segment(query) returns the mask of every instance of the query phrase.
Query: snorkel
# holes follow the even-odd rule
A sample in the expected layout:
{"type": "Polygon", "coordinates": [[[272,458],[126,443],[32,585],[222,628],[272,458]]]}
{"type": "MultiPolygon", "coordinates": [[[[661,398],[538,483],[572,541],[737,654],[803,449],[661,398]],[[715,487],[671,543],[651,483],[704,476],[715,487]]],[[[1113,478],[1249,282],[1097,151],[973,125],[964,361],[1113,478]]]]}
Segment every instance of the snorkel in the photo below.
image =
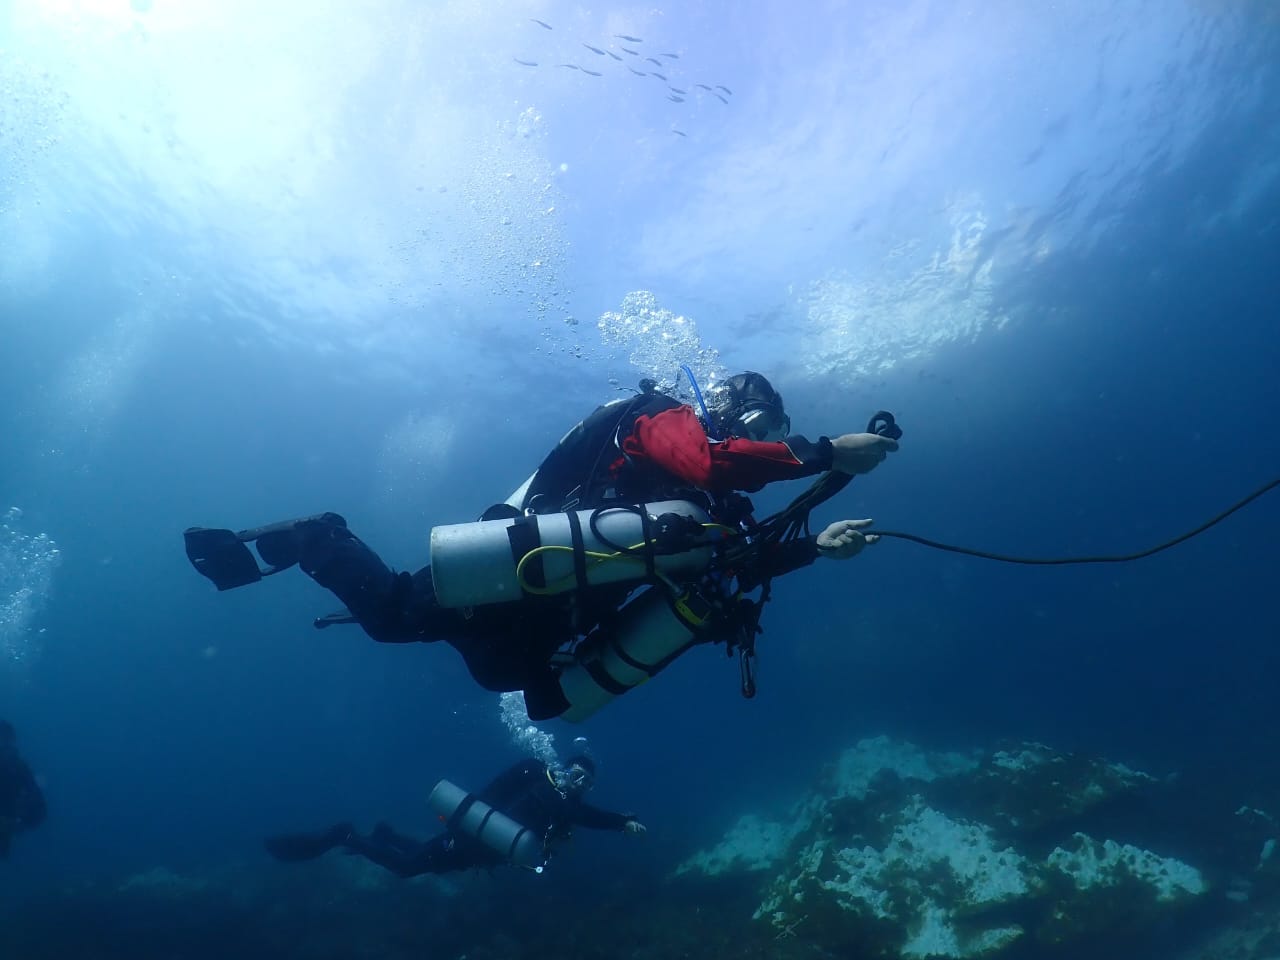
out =
{"type": "Polygon", "coordinates": [[[688,364],[682,364],[681,369],[688,378],[694,395],[702,414],[708,436],[713,440],[718,441],[722,439],[719,435],[715,424],[709,412],[697,382],[688,364]]]}

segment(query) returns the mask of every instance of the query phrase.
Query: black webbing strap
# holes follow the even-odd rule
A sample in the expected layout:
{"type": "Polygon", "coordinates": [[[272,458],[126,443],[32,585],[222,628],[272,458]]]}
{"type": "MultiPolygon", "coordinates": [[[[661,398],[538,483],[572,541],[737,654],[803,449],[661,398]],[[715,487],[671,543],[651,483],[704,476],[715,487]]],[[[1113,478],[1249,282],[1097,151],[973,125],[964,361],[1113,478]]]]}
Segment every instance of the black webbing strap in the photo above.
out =
{"type": "Polygon", "coordinates": [[[585,542],[582,535],[581,523],[577,512],[571,511],[566,514],[570,527],[575,580],[577,589],[586,589],[589,585],[587,580],[586,569],[585,542]]]}
{"type": "Polygon", "coordinates": [[[515,853],[520,841],[524,835],[531,832],[527,827],[522,827],[515,835],[508,849],[507,855],[507,861],[515,862],[515,853]]]}
{"type": "Polygon", "coordinates": [[[620,696],[632,688],[622,684],[609,675],[599,660],[595,658],[581,662],[583,667],[594,682],[602,689],[615,696],[620,696]]]}
{"type": "MultiPolygon", "coordinates": [[[[524,516],[514,521],[506,530],[514,563],[518,565],[527,554],[541,546],[537,516],[524,516]]],[[[545,568],[540,556],[525,568],[524,579],[531,586],[541,588],[546,587],[545,568]]]]}
{"type": "Polygon", "coordinates": [[[616,636],[609,641],[609,645],[615,655],[627,665],[651,677],[656,674],[657,668],[651,666],[632,657],[625,651],[616,636]]]}
{"type": "Polygon", "coordinates": [[[647,505],[642,504],[639,508],[639,513],[642,525],[643,541],[643,552],[645,564],[646,578],[651,582],[656,580],[654,537],[651,519],[647,509],[647,505]]]}
{"type": "Polygon", "coordinates": [[[451,830],[456,830],[463,818],[478,799],[474,794],[467,794],[446,821],[446,827],[451,830]]]}

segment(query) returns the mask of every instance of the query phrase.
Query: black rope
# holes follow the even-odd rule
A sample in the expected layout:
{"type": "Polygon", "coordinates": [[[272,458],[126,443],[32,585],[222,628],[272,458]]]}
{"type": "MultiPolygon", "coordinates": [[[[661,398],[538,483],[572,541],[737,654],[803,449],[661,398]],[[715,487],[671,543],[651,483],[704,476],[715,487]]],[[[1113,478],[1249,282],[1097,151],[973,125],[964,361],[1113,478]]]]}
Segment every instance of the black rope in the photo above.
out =
{"type": "Polygon", "coordinates": [[[1128,562],[1148,557],[1182,543],[1204,532],[1265,494],[1280,485],[1280,476],[1262,486],[1250,494],[1197,527],[1178,536],[1148,549],[1128,554],[1049,558],[1019,557],[947,544],[910,534],[893,531],[867,531],[881,537],[886,537],[911,541],[931,548],[959,554],[1009,563],[1028,565],[1061,565],[1128,562]]]}

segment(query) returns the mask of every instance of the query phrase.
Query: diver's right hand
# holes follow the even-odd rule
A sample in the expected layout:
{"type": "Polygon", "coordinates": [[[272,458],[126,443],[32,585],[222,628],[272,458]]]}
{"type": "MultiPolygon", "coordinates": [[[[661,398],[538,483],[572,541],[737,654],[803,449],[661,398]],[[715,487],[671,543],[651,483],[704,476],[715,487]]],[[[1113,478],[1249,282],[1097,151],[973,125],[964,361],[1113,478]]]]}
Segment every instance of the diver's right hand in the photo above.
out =
{"type": "Polygon", "coordinates": [[[868,473],[884,460],[888,453],[898,450],[899,444],[893,439],[872,433],[850,433],[831,439],[832,453],[832,469],[838,472],[855,475],[868,473]]]}
{"type": "Polygon", "coordinates": [[[876,534],[865,534],[860,532],[872,524],[872,519],[838,521],[829,525],[815,538],[818,556],[842,560],[856,556],[865,546],[877,542],[879,538],[876,534]]]}

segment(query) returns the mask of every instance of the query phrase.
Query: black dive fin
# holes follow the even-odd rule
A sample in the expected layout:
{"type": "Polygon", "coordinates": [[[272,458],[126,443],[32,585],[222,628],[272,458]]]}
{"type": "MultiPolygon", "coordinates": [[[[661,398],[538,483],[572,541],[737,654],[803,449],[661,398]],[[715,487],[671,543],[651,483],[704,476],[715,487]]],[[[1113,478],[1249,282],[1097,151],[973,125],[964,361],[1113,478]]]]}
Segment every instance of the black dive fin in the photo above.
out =
{"type": "Polygon", "coordinates": [[[267,838],[264,842],[265,849],[274,859],[284,862],[296,862],[316,859],[329,851],[341,841],[334,836],[334,831],[330,830],[318,833],[306,833],[279,835],[267,838]]]}
{"type": "Polygon", "coordinates": [[[265,577],[282,571],[298,563],[302,546],[300,531],[315,523],[346,528],[346,520],[333,512],[310,517],[286,521],[237,532],[231,530],[193,527],[184,532],[187,555],[196,570],[212,581],[220,591],[255,583],[265,577]],[[247,545],[256,541],[257,552],[266,565],[261,568],[247,545]]]}
{"type": "Polygon", "coordinates": [[[294,862],[318,858],[334,847],[346,844],[356,835],[352,823],[338,823],[324,831],[318,832],[277,835],[266,839],[264,845],[269,853],[277,860],[288,862],[294,862]]]}
{"type": "Polygon", "coordinates": [[[314,620],[312,625],[317,629],[324,629],[330,626],[337,625],[352,624],[360,622],[347,610],[343,610],[325,615],[314,620]]]}
{"type": "Polygon", "coordinates": [[[220,591],[254,583],[262,579],[263,574],[246,544],[231,530],[193,527],[184,531],[184,539],[188,558],[199,573],[211,580],[220,591]]]}

